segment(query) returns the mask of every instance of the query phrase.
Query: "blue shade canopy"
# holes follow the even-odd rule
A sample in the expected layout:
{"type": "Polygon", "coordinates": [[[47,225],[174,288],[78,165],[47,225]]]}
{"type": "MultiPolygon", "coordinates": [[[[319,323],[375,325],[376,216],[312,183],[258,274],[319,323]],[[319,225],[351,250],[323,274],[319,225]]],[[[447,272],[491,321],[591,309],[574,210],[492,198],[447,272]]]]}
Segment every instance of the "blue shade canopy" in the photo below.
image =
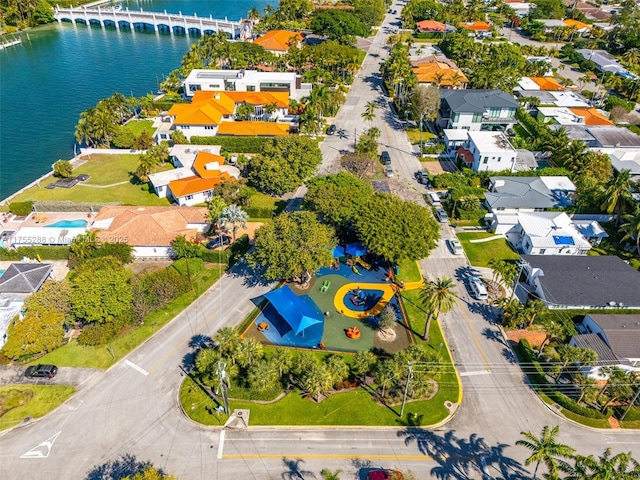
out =
{"type": "Polygon", "coordinates": [[[333,248],[332,253],[333,258],[339,258],[345,256],[345,249],[344,247],[340,245],[335,245],[337,246],[333,248]]]}
{"type": "Polygon", "coordinates": [[[367,253],[367,249],[364,245],[359,242],[355,242],[357,243],[353,243],[347,244],[346,249],[346,253],[354,257],[359,257],[364,255],[367,253]]]}
{"type": "Polygon", "coordinates": [[[322,322],[322,320],[315,317],[314,314],[308,307],[301,298],[296,295],[286,284],[281,288],[265,294],[265,297],[282,317],[292,328],[297,336],[308,327],[322,322]]]}

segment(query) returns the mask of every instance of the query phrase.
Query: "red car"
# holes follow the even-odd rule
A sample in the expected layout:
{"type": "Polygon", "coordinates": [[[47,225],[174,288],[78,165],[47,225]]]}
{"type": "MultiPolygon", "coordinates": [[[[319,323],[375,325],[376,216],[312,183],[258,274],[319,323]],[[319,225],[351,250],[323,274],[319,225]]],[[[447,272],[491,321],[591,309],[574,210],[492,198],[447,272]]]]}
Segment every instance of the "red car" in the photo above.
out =
{"type": "Polygon", "coordinates": [[[386,469],[381,469],[377,470],[372,470],[367,473],[367,480],[403,480],[404,478],[403,474],[399,471],[386,469]]]}

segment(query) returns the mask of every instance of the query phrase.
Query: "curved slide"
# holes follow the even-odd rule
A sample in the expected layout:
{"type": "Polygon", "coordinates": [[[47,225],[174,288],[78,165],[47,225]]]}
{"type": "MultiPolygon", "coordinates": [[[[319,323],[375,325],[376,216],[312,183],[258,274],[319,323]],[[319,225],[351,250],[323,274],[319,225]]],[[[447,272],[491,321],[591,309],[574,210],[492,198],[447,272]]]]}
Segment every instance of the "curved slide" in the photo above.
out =
{"type": "Polygon", "coordinates": [[[364,318],[377,315],[386,306],[397,291],[397,286],[393,284],[371,283],[357,282],[359,283],[349,283],[339,288],[334,297],[334,305],[337,311],[341,312],[344,316],[354,318],[364,318]],[[355,311],[348,307],[343,301],[349,292],[359,288],[365,290],[378,290],[384,293],[376,305],[371,309],[367,311],[355,311]]]}

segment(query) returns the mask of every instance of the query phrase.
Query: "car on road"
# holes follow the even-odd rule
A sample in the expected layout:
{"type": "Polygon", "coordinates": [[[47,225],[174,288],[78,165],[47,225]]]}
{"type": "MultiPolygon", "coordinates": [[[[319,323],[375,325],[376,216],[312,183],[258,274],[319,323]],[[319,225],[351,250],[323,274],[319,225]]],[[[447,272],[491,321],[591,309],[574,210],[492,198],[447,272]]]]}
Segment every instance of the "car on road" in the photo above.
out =
{"type": "Polygon", "coordinates": [[[416,171],[414,175],[419,184],[427,185],[430,184],[428,173],[426,170],[422,169],[417,171],[416,171]]]}
{"type": "Polygon", "coordinates": [[[396,470],[384,469],[376,469],[374,470],[370,470],[367,474],[367,480],[404,480],[404,475],[400,472],[396,470]]]}
{"type": "Polygon", "coordinates": [[[439,222],[444,223],[448,222],[448,216],[445,210],[441,208],[436,208],[436,210],[435,214],[436,218],[439,222]]]}
{"type": "Polygon", "coordinates": [[[384,168],[384,172],[387,177],[393,177],[394,175],[393,167],[390,165],[386,165],[384,168]]]}
{"type": "Polygon", "coordinates": [[[468,285],[473,297],[478,300],[488,300],[488,293],[484,284],[480,277],[473,275],[468,277],[468,285]]]}
{"type": "Polygon", "coordinates": [[[29,378],[51,378],[55,377],[58,371],[58,367],[54,365],[46,364],[38,364],[33,366],[29,366],[25,371],[24,375],[29,378]]]}
{"type": "Polygon", "coordinates": [[[327,135],[333,135],[336,133],[337,129],[336,125],[335,124],[331,124],[326,131],[327,135]]]}
{"type": "Polygon", "coordinates": [[[391,163],[391,159],[390,155],[388,151],[382,151],[380,158],[383,164],[386,165],[390,165],[391,163]]]}
{"type": "Polygon", "coordinates": [[[457,255],[461,255],[465,252],[464,251],[460,242],[458,239],[449,239],[448,243],[451,250],[453,254],[457,255]]]}
{"type": "Polygon", "coordinates": [[[215,249],[225,245],[229,245],[231,242],[231,237],[230,237],[226,235],[216,237],[207,243],[206,248],[211,249],[215,249]]]}

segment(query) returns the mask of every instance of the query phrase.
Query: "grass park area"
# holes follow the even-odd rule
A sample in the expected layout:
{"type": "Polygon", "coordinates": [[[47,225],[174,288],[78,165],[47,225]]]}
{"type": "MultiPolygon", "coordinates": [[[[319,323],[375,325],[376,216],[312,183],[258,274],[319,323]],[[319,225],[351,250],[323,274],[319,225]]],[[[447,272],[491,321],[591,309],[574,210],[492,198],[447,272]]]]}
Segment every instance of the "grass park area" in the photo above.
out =
{"type": "MultiPolygon", "coordinates": [[[[99,154],[88,156],[88,160],[73,171],[73,175],[86,174],[91,175],[88,180],[68,189],[64,188],[46,189],[47,185],[56,181],[56,178],[50,177],[15,197],[12,201],[17,202],[30,200],[35,201],[69,201],[77,203],[118,203],[130,205],[169,206],[168,198],[160,198],[153,193],[149,193],[147,184],[132,184],[132,172],[136,170],[139,162],[139,156],[130,154],[113,155],[99,154]]],[[[172,167],[166,165],[167,169],[172,167]]]]}
{"type": "Polygon", "coordinates": [[[71,386],[37,385],[12,385],[0,387],[0,432],[21,423],[26,418],[40,418],[57,407],[75,393],[75,388],[71,386]]]}
{"type": "Polygon", "coordinates": [[[520,257],[516,254],[507,243],[505,238],[501,236],[493,240],[482,242],[471,242],[471,240],[478,240],[497,236],[495,234],[484,232],[462,232],[457,235],[472,266],[489,267],[489,262],[493,259],[512,260],[516,260],[520,257]]]}
{"type": "Polygon", "coordinates": [[[398,272],[397,279],[402,281],[406,283],[411,282],[418,282],[422,279],[422,275],[419,266],[417,262],[412,260],[404,260],[399,263],[398,268],[398,272]]]}
{"type": "MultiPolygon", "coordinates": [[[[291,391],[285,397],[271,403],[260,403],[244,401],[230,401],[231,412],[235,409],[250,409],[249,425],[336,425],[393,426],[402,426],[404,420],[399,417],[400,405],[384,406],[370,389],[359,387],[354,390],[334,394],[318,403],[307,398],[298,390],[291,391]]],[[[411,413],[421,417],[421,425],[433,425],[445,419],[449,413],[445,406],[445,402],[457,403],[461,401],[461,392],[454,368],[445,368],[445,372],[438,380],[438,390],[434,397],[427,401],[408,402],[405,409],[405,415],[411,413]]],[[[220,404],[209,393],[194,382],[191,378],[187,378],[181,386],[180,395],[181,404],[190,418],[205,425],[222,425],[226,420],[226,416],[216,413],[215,408],[220,404]]],[[[430,340],[427,344],[421,340],[426,321],[426,312],[420,305],[418,297],[419,290],[402,292],[402,297],[416,341],[425,348],[439,351],[445,363],[450,365],[452,361],[438,322],[432,322],[430,330],[430,340]]],[[[349,355],[343,355],[348,364],[353,357],[349,355]]],[[[319,355],[327,355],[323,352],[315,352],[319,355]]]]}
{"type": "Polygon", "coordinates": [[[75,340],[38,359],[37,363],[54,364],[60,366],[97,368],[106,369],[154,334],[182,311],[217,281],[224,269],[219,269],[217,263],[204,269],[192,278],[193,290],[172,301],[164,308],[147,316],[142,326],[134,328],[105,345],[93,347],[80,345],[75,340]]]}
{"type": "MultiPolygon", "coordinates": [[[[420,128],[407,128],[405,131],[411,144],[418,144],[420,141],[420,128]]],[[[435,135],[423,129],[422,138],[423,142],[431,140],[435,138],[435,135]]]]}

